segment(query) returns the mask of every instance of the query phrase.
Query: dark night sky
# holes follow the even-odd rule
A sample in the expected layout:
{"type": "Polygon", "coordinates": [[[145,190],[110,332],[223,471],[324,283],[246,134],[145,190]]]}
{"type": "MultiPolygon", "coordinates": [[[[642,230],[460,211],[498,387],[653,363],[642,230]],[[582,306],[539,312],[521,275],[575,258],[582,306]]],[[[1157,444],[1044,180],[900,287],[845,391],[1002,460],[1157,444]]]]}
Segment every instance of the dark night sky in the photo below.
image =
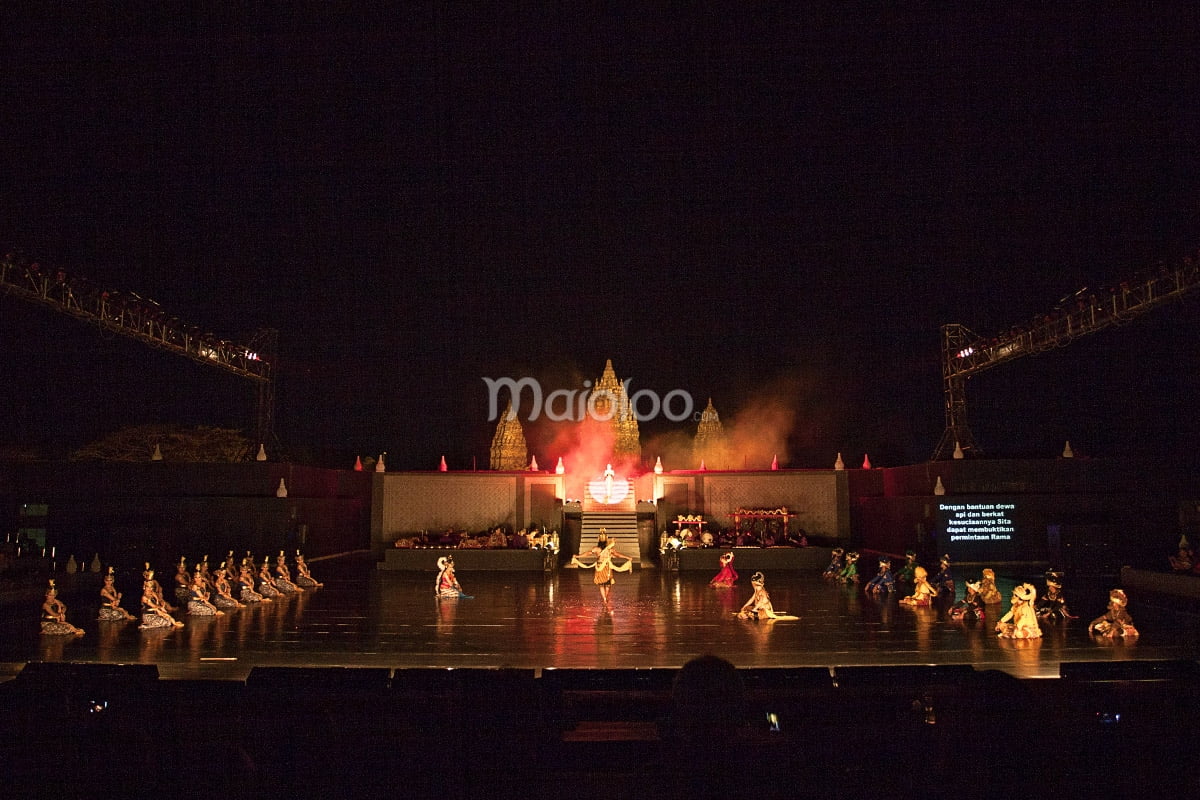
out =
{"type": "MultiPolygon", "coordinates": [[[[99,284],[152,298],[180,318],[235,340],[266,326],[280,331],[275,435],[288,457],[336,466],[385,449],[392,467],[486,464],[491,432],[482,377],[534,375],[555,389],[598,377],[606,358],[642,389],[684,389],[732,419],[755,398],[783,396],[794,408],[787,462],[798,467],[828,467],[837,451],[886,466],[928,459],[943,429],[938,326],[953,321],[988,335],[1047,311],[1077,288],[1107,286],[1200,247],[1200,19],[1184,4],[1131,12],[1068,2],[1038,11],[959,6],[939,13],[877,12],[868,4],[681,3],[623,12],[604,6],[413,3],[394,11],[334,12],[319,4],[258,4],[258,11],[114,3],[26,16],[4,13],[0,68],[0,245],[99,284]]],[[[989,456],[1054,455],[1068,438],[1080,454],[1186,456],[1199,445],[1197,296],[1121,329],[987,372],[968,384],[972,430],[989,456]]],[[[240,380],[114,337],[15,299],[0,296],[2,444],[74,447],[121,425],[163,421],[254,428],[254,388],[240,380]]],[[[647,436],[671,429],[646,421],[647,436]]]]}

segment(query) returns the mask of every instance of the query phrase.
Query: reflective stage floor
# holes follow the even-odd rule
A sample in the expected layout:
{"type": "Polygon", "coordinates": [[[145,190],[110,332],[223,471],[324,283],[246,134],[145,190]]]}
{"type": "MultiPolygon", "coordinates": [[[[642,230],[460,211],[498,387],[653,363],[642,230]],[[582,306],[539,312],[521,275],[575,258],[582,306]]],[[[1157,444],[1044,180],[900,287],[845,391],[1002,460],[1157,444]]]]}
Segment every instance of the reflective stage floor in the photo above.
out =
{"type": "MultiPolygon", "coordinates": [[[[312,568],[325,587],[263,606],[242,608],[219,618],[185,618],[186,627],[171,631],[140,631],[135,623],[94,622],[87,595],[68,598],[69,618],[87,631],[81,638],[39,636],[36,608],[0,619],[0,661],[10,676],[32,661],[157,665],[161,679],[245,680],[253,667],[301,667],[593,669],[677,668],[698,654],[714,653],[742,668],[932,665],[971,665],[980,670],[999,670],[1021,678],[1058,677],[1062,662],[1194,660],[1200,657],[1200,618],[1131,597],[1130,612],[1142,635],[1135,643],[1108,643],[1088,636],[1087,621],[1103,613],[1108,585],[1065,585],[1069,606],[1080,618],[1061,625],[1046,624],[1042,640],[1002,641],[993,633],[994,618],[968,624],[950,619],[943,608],[914,609],[866,597],[860,589],[827,583],[817,574],[780,571],[766,576],[775,610],[798,616],[798,621],[742,622],[733,615],[750,596],[748,574],[732,590],[711,589],[708,574],[645,569],[618,575],[610,611],[604,610],[590,570],[563,569],[555,573],[469,572],[458,575],[469,598],[438,601],[431,592],[436,569],[423,573],[378,571],[373,560],[360,555],[319,561],[312,568]]],[[[999,580],[1005,598],[1010,594],[1015,575],[999,580]]],[[[958,570],[957,580],[975,576],[978,570],[958,570]]],[[[132,596],[133,586],[118,586],[132,596]]]]}

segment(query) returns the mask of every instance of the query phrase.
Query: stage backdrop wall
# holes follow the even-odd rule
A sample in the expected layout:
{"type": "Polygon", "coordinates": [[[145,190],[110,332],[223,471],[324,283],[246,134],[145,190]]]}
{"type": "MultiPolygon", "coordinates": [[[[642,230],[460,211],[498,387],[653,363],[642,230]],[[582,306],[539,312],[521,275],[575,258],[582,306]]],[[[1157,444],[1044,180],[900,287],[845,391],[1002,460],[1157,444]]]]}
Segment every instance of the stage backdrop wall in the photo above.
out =
{"type": "MultiPolygon", "coordinates": [[[[388,549],[398,538],[422,531],[438,531],[452,527],[478,532],[499,524],[516,529],[535,526],[559,531],[565,536],[562,506],[556,499],[558,476],[547,473],[489,472],[398,472],[375,474],[372,503],[372,539],[375,546],[388,549]]],[[[785,506],[796,515],[791,525],[802,527],[812,539],[834,541],[850,537],[850,508],[847,472],[830,470],[778,470],[757,472],[675,472],[653,477],[662,483],[663,496],[659,503],[659,524],[667,529],[678,514],[703,514],[713,526],[729,527],[733,524],[732,513],[737,508],[773,509],[785,506]]],[[[646,482],[645,492],[652,492],[652,483],[646,482]]]]}
{"type": "Polygon", "coordinates": [[[847,472],[832,470],[775,470],[758,472],[692,472],[696,484],[695,495],[711,524],[724,528],[731,527],[733,523],[732,513],[738,508],[757,509],[772,509],[786,506],[795,515],[790,524],[804,529],[810,537],[820,540],[839,540],[847,538],[850,532],[850,517],[847,472]]]}
{"type": "Polygon", "coordinates": [[[561,531],[562,523],[560,478],[551,473],[483,472],[397,472],[375,474],[372,503],[372,537],[374,545],[384,548],[393,546],[396,539],[423,531],[443,531],[450,528],[478,532],[500,525],[515,529],[535,527],[561,531]]]}

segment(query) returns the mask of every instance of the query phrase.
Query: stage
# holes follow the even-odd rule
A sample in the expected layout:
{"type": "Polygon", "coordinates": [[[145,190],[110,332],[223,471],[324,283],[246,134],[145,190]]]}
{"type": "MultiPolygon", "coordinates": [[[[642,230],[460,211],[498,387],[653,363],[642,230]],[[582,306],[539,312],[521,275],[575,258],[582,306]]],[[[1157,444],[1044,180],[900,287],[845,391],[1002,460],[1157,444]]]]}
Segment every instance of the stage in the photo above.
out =
{"type": "MultiPolygon", "coordinates": [[[[816,570],[764,570],[775,610],[798,616],[797,621],[755,622],[737,620],[733,615],[750,596],[749,570],[743,569],[737,587],[721,591],[708,586],[709,573],[645,568],[617,575],[610,611],[603,608],[591,571],[566,568],[551,572],[463,572],[458,576],[470,598],[439,600],[433,596],[434,562],[425,573],[377,570],[377,557],[364,553],[317,561],[312,568],[325,587],[266,605],[236,610],[221,618],[184,617],[184,629],[141,632],[135,623],[95,622],[92,595],[64,594],[71,621],[87,630],[83,638],[40,636],[36,608],[8,610],[0,624],[0,663],[9,678],[30,661],[156,665],[160,679],[245,681],[255,667],[353,667],[392,670],[443,668],[562,670],[676,669],[696,655],[713,652],[741,668],[839,668],[917,665],[970,666],[980,671],[998,670],[1020,678],[1058,678],[1061,664],[1130,661],[1195,660],[1200,654],[1200,622],[1194,615],[1151,603],[1131,591],[1130,611],[1142,635],[1134,644],[1096,641],[1086,633],[1087,621],[1103,613],[1108,586],[1066,581],[1067,604],[1080,618],[1064,624],[1045,624],[1041,640],[1003,641],[993,633],[994,619],[973,623],[950,620],[943,608],[914,609],[864,596],[860,589],[825,582],[816,570]]],[[[1044,588],[1039,576],[1000,575],[1000,589],[1007,599],[1018,576],[1044,588]]],[[[962,579],[974,575],[964,567],[956,572],[961,594],[962,579]]],[[[131,598],[138,588],[127,585],[117,587],[131,598]]]]}

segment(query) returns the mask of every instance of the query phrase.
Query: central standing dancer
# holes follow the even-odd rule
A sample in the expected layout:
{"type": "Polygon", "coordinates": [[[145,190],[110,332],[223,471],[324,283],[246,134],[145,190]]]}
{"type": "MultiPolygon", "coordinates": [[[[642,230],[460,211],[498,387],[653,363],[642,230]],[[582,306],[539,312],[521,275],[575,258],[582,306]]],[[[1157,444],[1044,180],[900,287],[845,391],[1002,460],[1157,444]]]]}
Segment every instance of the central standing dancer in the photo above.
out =
{"type": "Polygon", "coordinates": [[[596,547],[590,551],[595,557],[595,561],[589,565],[578,560],[578,556],[572,555],[572,565],[581,568],[595,569],[594,583],[599,586],[603,604],[606,609],[611,609],[609,597],[611,586],[615,584],[614,572],[632,572],[632,560],[627,556],[615,550],[615,541],[608,541],[606,531],[602,531],[601,538],[596,547]],[[612,558],[620,558],[627,559],[624,564],[618,566],[613,563],[612,558]]]}

